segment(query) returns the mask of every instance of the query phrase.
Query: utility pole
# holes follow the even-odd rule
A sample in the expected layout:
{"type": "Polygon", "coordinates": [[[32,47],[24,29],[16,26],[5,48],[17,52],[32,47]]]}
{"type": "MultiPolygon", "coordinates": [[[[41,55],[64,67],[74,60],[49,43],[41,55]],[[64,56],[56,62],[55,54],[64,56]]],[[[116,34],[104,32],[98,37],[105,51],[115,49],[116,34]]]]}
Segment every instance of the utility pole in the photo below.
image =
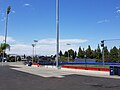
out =
{"type": "Polygon", "coordinates": [[[59,63],[59,0],[56,0],[56,31],[57,43],[56,50],[57,48],[56,57],[56,66],[58,69],[59,63]]]}

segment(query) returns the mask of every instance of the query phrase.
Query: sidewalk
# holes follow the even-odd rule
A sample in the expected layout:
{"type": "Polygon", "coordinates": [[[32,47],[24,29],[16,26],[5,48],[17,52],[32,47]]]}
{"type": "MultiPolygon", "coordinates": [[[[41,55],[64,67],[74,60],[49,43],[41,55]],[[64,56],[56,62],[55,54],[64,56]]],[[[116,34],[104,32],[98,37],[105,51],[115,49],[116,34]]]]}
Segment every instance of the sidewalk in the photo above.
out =
{"type": "Polygon", "coordinates": [[[35,67],[31,66],[31,67],[23,65],[12,65],[10,66],[20,67],[18,68],[10,68],[12,69],[20,71],[25,72],[36,75],[44,77],[53,77],[62,78],[68,75],[74,75],[72,74],[81,75],[89,76],[100,77],[109,78],[120,79],[120,76],[111,76],[110,77],[109,72],[95,71],[87,70],[83,70],[69,69],[65,68],[57,69],[56,67],[50,66],[43,66],[35,67]]]}

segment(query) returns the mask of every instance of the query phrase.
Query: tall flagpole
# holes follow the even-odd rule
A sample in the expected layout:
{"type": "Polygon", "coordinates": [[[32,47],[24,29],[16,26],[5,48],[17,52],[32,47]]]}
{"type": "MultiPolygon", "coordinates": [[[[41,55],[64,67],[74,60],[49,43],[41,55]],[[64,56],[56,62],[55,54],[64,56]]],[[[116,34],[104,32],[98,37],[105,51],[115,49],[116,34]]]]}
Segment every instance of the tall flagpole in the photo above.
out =
{"type": "Polygon", "coordinates": [[[57,46],[56,59],[56,67],[60,66],[59,65],[59,0],[56,0],[56,36],[57,42],[57,46]]]}

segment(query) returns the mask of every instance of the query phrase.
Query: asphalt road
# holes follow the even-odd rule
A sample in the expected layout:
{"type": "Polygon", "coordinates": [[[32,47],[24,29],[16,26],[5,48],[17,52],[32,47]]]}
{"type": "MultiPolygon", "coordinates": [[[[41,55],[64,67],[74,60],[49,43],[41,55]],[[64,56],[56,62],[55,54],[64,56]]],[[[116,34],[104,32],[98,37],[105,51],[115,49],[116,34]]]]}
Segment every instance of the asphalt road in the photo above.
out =
{"type": "MultiPolygon", "coordinates": [[[[63,78],[47,77],[47,78],[39,76],[26,73],[18,71],[11,69],[10,70],[11,66],[0,66],[0,90],[120,90],[120,80],[118,79],[102,78],[86,76],[78,75],[68,75],[63,78]]],[[[16,68],[18,68],[17,66],[16,68]]]]}

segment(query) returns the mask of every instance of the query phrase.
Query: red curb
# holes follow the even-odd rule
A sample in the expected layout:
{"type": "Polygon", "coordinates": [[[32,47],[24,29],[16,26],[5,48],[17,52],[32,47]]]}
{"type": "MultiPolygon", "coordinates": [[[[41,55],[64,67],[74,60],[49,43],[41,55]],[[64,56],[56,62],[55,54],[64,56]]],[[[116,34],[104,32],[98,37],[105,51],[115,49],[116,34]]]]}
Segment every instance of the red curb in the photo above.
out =
{"type": "MultiPolygon", "coordinates": [[[[60,66],[63,68],[75,69],[80,70],[88,70],[99,71],[110,72],[110,69],[108,68],[97,68],[85,67],[72,66],[60,66]]],[[[42,66],[42,65],[35,63],[31,64],[33,65],[37,65],[37,67],[42,66]]]]}
{"type": "Polygon", "coordinates": [[[96,68],[84,67],[71,66],[62,66],[62,68],[77,69],[86,70],[101,71],[108,72],[110,71],[110,69],[106,68],[96,68]]]}
{"type": "Polygon", "coordinates": [[[31,65],[37,65],[37,67],[42,66],[40,64],[34,63],[31,65]]]}

